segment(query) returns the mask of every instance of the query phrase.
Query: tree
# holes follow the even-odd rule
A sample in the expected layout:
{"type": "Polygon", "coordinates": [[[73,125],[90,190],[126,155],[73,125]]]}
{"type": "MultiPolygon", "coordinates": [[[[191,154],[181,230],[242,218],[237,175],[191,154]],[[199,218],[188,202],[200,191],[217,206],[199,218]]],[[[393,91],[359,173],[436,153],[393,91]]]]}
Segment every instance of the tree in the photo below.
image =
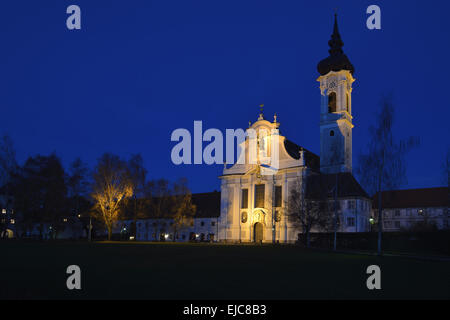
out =
{"type": "Polygon", "coordinates": [[[128,173],[127,162],[121,159],[117,156],[106,152],[102,157],[98,159],[98,162],[93,173],[92,197],[95,203],[93,214],[98,216],[104,222],[108,232],[108,240],[111,240],[113,226],[118,219],[123,201],[132,196],[133,192],[132,184],[128,173]]]}
{"type": "Polygon", "coordinates": [[[445,182],[450,189],[450,148],[448,148],[447,151],[445,158],[442,165],[443,173],[443,178],[444,184],[445,182]]]}
{"type": "Polygon", "coordinates": [[[4,135],[0,140],[0,187],[5,186],[10,182],[12,176],[17,170],[18,166],[16,160],[16,156],[12,140],[8,135],[4,135]]]}
{"type": "Polygon", "coordinates": [[[173,235],[173,240],[176,241],[179,231],[191,225],[194,216],[196,211],[196,206],[192,202],[192,196],[190,191],[187,185],[187,179],[183,178],[174,183],[172,199],[173,225],[172,223],[173,235]]]}
{"type": "Polygon", "coordinates": [[[148,195],[148,191],[147,189],[148,185],[146,181],[147,170],[144,168],[142,156],[140,154],[132,155],[127,164],[128,166],[128,173],[130,180],[132,191],[132,197],[128,198],[128,207],[132,207],[131,209],[133,213],[133,227],[131,231],[132,235],[136,237],[136,223],[138,218],[143,218],[145,214],[146,202],[146,198],[148,195]]]}
{"type": "Polygon", "coordinates": [[[49,231],[48,233],[51,238],[56,238],[59,232],[64,230],[65,225],[63,220],[66,215],[68,210],[67,201],[67,190],[65,178],[65,172],[60,160],[54,153],[48,156],[38,155],[34,157],[29,157],[23,166],[13,176],[11,187],[14,201],[14,207],[20,218],[18,216],[18,225],[24,232],[31,231],[35,223],[39,223],[40,236],[43,237],[44,228],[44,224],[49,224],[49,231]]]}
{"type": "Polygon", "coordinates": [[[287,205],[287,214],[290,220],[296,228],[301,229],[306,238],[306,243],[307,247],[310,247],[310,233],[313,228],[316,228],[320,230],[329,229],[332,222],[332,216],[328,207],[327,192],[326,187],[322,185],[322,180],[319,174],[313,177],[312,174],[302,181],[297,181],[293,186],[290,192],[287,205]],[[310,180],[314,178],[314,182],[310,180]]]}
{"type": "Polygon", "coordinates": [[[158,180],[149,182],[149,187],[151,191],[150,207],[150,211],[154,220],[155,218],[154,229],[155,238],[158,233],[158,225],[157,220],[165,216],[167,217],[171,210],[171,206],[172,192],[170,189],[169,181],[164,179],[160,179],[158,180]]]}
{"type": "Polygon", "coordinates": [[[376,117],[376,125],[369,128],[369,133],[370,137],[366,152],[362,152],[358,158],[358,166],[356,170],[362,184],[371,195],[378,194],[378,246],[377,251],[381,256],[381,244],[383,224],[382,223],[382,211],[381,192],[387,190],[392,190],[399,187],[402,183],[406,182],[405,156],[410,149],[419,143],[417,138],[411,137],[398,142],[394,139],[392,130],[394,121],[394,108],[391,97],[387,96],[382,98],[379,111],[376,117]]]}
{"type": "Polygon", "coordinates": [[[89,201],[87,196],[89,192],[90,183],[89,180],[89,170],[87,166],[80,158],[76,158],[69,166],[67,179],[68,197],[68,201],[71,213],[72,216],[77,219],[79,218],[83,228],[89,236],[89,230],[92,226],[91,220],[86,218],[92,205],[89,201]]]}
{"type": "Polygon", "coordinates": [[[0,221],[0,237],[3,235],[7,236],[6,230],[11,217],[12,211],[11,205],[12,203],[12,197],[10,188],[11,182],[13,176],[17,171],[18,166],[16,161],[15,152],[13,146],[12,139],[8,135],[4,135],[0,141],[0,209],[6,209],[6,215],[1,217],[3,218],[0,221]]]}

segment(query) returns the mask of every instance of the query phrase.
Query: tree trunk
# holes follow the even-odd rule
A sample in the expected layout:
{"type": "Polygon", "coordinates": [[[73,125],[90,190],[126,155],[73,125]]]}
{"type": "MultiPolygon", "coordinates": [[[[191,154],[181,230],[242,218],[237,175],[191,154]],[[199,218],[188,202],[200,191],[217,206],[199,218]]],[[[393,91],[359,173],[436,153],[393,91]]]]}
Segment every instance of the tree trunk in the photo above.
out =
{"type": "Polygon", "coordinates": [[[378,204],[378,242],[378,246],[377,251],[378,249],[378,255],[381,255],[381,250],[382,232],[382,228],[383,224],[382,217],[381,196],[382,198],[381,191],[379,191],[378,204]]]}
{"type": "Polygon", "coordinates": [[[307,248],[310,248],[310,233],[308,229],[306,232],[306,238],[307,248]]]}
{"type": "Polygon", "coordinates": [[[112,240],[111,239],[112,233],[112,227],[110,226],[108,226],[108,241],[112,240]]]}
{"type": "Polygon", "coordinates": [[[378,210],[379,208],[378,217],[378,255],[381,255],[381,251],[382,231],[383,226],[382,215],[382,200],[381,202],[382,196],[382,180],[384,167],[385,159],[385,153],[383,149],[383,155],[382,160],[381,169],[379,173],[378,190],[379,197],[378,198],[378,210]]]}

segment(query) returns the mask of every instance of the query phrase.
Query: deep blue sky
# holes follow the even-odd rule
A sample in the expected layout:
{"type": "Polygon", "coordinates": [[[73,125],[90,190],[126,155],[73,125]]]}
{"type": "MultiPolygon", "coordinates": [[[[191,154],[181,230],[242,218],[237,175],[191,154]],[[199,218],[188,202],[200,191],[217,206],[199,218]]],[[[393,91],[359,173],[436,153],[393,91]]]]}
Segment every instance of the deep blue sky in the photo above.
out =
{"type": "MultiPolygon", "coordinates": [[[[256,121],[259,103],[265,103],[265,114],[269,119],[277,111],[283,136],[319,154],[319,94],[316,64],[327,55],[336,1],[265,1],[113,0],[54,0],[26,1],[19,0],[2,3],[0,14],[0,132],[12,135],[21,164],[29,155],[57,152],[66,165],[78,155],[92,166],[103,152],[113,152],[126,157],[133,153],[142,153],[151,177],[177,178],[186,175],[194,192],[212,191],[220,186],[218,177],[223,165],[174,166],[170,161],[171,133],[176,128],[193,129],[193,120],[203,120],[203,128],[246,128],[249,120],[256,121]],[[66,7],[71,4],[80,5],[82,13],[82,31],[69,31],[66,27],[66,7]]],[[[354,134],[353,142],[354,162],[367,140],[367,132],[381,95],[392,91],[396,108],[395,135],[399,138],[415,135],[420,137],[422,145],[408,155],[408,187],[438,186],[443,184],[440,166],[449,143],[450,6],[448,1],[356,1],[339,1],[338,9],[340,33],[345,44],[344,51],[355,66],[353,98],[354,134]],[[382,12],[382,30],[371,31],[366,28],[366,7],[372,4],[380,5],[382,12]]]]}

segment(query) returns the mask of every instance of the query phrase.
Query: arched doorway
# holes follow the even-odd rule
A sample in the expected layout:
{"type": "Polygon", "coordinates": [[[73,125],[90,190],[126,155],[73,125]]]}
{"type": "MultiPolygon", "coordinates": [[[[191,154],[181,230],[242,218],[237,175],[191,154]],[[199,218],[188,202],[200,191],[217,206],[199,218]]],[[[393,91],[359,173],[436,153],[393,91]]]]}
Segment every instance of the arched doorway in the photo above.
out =
{"type": "Polygon", "coordinates": [[[254,224],[254,242],[258,243],[262,241],[263,239],[263,224],[259,222],[258,222],[254,224]]]}

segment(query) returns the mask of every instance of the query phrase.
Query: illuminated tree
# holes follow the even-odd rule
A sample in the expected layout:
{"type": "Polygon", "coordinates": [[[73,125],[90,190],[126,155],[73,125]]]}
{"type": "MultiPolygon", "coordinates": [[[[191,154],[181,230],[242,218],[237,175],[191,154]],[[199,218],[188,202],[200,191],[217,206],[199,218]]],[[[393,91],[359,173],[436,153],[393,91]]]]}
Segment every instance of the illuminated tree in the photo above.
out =
{"type": "Polygon", "coordinates": [[[91,195],[95,202],[93,214],[98,216],[104,222],[108,231],[108,240],[111,239],[113,224],[118,220],[123,201],[133,195],[133,189],[127,166],[127,162],[112,154],[106,153],[99,159],[93,174],[93,182],[92,193],[91,195]]]}

